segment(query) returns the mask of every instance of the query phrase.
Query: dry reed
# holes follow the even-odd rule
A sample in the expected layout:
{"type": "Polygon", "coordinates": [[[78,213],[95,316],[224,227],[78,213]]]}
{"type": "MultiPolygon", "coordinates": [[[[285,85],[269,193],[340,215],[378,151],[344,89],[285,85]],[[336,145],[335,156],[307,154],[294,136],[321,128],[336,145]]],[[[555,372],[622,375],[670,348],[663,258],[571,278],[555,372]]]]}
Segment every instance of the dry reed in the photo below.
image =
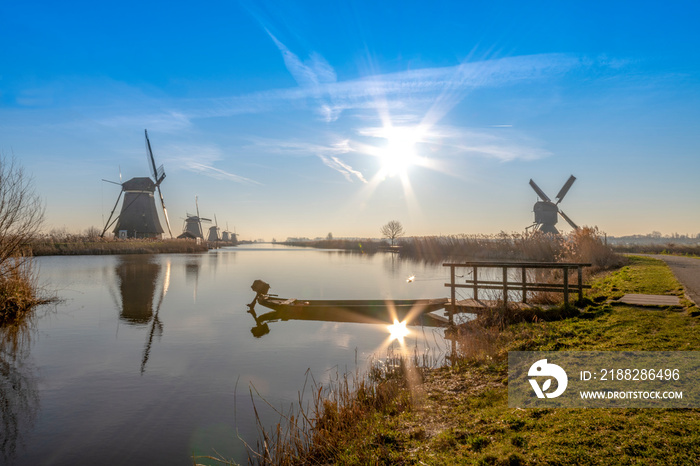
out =
{"type": "Polygon", "coordinates": [[[43,291],[38,286],[38,278],[31,259],[22,255],[18,255],[2,263],[0,270],[0,326],[15,324],[29,314],[35,306],[52,302],[56,298],[44,296],[43,291]]]}

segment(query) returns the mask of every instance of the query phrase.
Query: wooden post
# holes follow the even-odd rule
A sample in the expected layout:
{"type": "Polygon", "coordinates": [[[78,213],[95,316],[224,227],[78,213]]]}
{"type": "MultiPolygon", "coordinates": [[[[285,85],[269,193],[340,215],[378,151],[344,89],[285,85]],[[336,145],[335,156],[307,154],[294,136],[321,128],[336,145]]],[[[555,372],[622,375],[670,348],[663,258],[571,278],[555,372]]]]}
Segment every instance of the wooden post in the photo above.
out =
{"type": "Polygon", "coordinates": [[[582,303],[583,297],[583,282],[582,278],[583,266],[579,265],[578,264],[577,270],[578,268],[578,303],[579,307],[582,303]]]}
{"type": "Polygon", "coordinates": [[[455,270],[455,266],[450,264],[451,282],[451,305],[449,315],[449,324],[453,326],[454,320],[454,313],[456,309],[456,303],[455,270]]]}
{"type": "Polygon", "coordinates": [[[507,266],[503,266],[503,296],[504,308],[507,308],[508,296],[507,275],[507,266]]]}
{"type": "Polygon", "coordinates": [[[564,275],[563,279],[564,291],[564,303],[567,308],[569,304],[569,298],[568,277],[568,269],[565,265],[563,268],[564,275]]]}
{"type": "Polygon", "coordinates": [[[473,278],[474,282],[473,295],[473,299],[478,302],[478,287],[477,283],[478,271],[478,267],[474,265],[473,270],[473,278]]]}
{"type": "Polygon", "coordinates": [[[523,265],[522,269],[522,303],[527,303],[527,280],[526,269],[523,265]]]}

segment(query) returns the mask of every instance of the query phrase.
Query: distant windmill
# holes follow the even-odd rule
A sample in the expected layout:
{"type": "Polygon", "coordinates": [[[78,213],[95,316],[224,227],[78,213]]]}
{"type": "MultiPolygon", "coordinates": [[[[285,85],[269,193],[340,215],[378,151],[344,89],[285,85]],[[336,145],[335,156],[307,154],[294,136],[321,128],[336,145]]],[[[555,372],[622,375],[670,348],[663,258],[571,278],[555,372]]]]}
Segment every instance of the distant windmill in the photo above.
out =
{"type": "Polygon", "coordinates": [[[228,223],[226,223],[226,230],[223,231],[221,235],[221,240],[227,242],[231,242],[235,236],[232,232],[230,232],[228,227],[228,223]]]}
{"type": "Polygon", "coordinates": [[[198,199],[195,195],[196,215],[192,215],[187,212],[185,222],[183,228],[183,233],[177,237],[180,238],[199,238],[204,239],[202,225],[200,224],[204,221],[205,222],[211,222],[211,219],[205,218],[200,217],[198,205],[198,199]]]}
{"type": "Polygon", "coordinates": [[[556,196],[557,202],[555,203],[542,191],[532,179],[528,182],[541,200],[535,203],[533,210],[535,215],[535,220],[533,225],[527,228],[535,227],[534,228],[545,233],[560,234],[555,226],[558,220],[557,214],[561,215],[575,230],[579,228],[558,206],[569,190],[576,179],[572,174],[556,196]]]}
{"type": "Polygon", "coordinates": [[[212,242],[216,242],[221,240],[219,232],[218,222],[216,219],[216,214],[215,216],[215,225],[210,227],[207,241],[212,242]]]}
{"type": "Polygon", "coordinates": [[[160,186],[166,176],[162,165],[157,169],[146,129],[145,136],[148,161],[154,181],[148,177],[135,177],[121,184],[121,169],[120,173],[120,183],[103,180],[121,186],[121,190],[116,202],[101,234],[102,238],[109,228],[115,223],[113,234],[126,238],[146,238],[159,237],[164,231],[160,223],[154,197],[155,190],[158,190],[162,208],[171,239],[172,234],[164,201],[160,186]],[[114,213],[123,193],[124,197],[120,214],[112,220],[114,213]]]}

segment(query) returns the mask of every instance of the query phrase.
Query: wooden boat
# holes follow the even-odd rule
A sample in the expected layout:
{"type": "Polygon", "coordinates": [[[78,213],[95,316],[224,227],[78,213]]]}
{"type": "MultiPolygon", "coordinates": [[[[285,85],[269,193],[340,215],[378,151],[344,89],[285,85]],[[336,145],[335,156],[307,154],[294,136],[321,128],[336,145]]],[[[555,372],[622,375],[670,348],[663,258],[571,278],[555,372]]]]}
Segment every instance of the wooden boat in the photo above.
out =
{"type": "Polygon", "coordinates": [[[310,300],[290,299],[261,294],[257,299],[258,303],[275,311],[264,315],[265,320],[279,319],[284,320],[313,320],[343,322],[374,323],[391,323],[395,319],[402,321],[409,317],[411,323],[436,324],[442,324],[445,319],[428,313],[445,308],[448,298],[428,299],[393,300],[310,300]]]}

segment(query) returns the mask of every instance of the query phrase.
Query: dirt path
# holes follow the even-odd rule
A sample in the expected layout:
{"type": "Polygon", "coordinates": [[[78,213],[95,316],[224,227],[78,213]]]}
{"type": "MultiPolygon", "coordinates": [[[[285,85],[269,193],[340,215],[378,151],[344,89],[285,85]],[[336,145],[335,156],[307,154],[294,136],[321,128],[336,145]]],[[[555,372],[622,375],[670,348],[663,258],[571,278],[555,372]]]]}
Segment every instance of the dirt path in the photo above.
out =
{"type": "Polygon", "coordinates": [[[662,260],[669,266],[676,277],[682,284],[685,288],[686,294],[695,304],[700,306],[700,258],[666,255],[648,255],[651,257],[662,260]]]}

